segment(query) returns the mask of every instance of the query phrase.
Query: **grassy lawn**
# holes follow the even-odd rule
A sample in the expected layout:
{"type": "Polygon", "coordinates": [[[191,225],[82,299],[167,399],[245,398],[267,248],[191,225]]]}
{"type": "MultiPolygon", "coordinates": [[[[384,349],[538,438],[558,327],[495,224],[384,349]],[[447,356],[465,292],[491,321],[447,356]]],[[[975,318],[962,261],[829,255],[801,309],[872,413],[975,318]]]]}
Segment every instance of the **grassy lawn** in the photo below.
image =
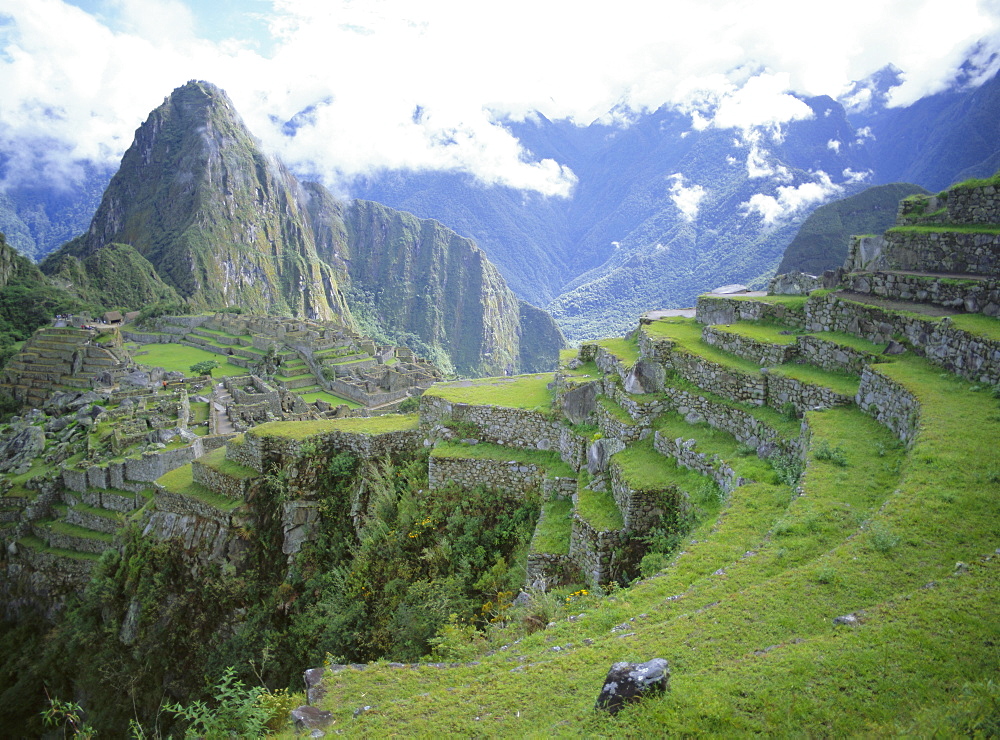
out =
{"type": "Polygon", "coordinates": [[[148,344],[140,346],[140,350],[147,353],[135,357],[136,362],[147,366],[160,367],[165,370],[182,372],[186,375],[191,375],[190,366],[208,360],[217,360],[221,366],[212,371],[213,377],[224,377],[249,374],[246,369],[229,364],[225,356],[204,350],[175,343],[168,344],[148,344]]]}
{"type": "Polygon", "coordinates": [[[654,450],[652,438],[638,442],[611,457],[612,464],[618,466],[627,484],[636,491],[661,490],[674,486],[690,493],[709,483],[708,479],[695,472],[678,466],[674,458],[665,456],[654,450]]]}
{"type": "Polygon", "coordinates": [[[554,397],[554,391],[547,387],[554,379],[554,373],[537,374],[506,377],[499,377],[454,381],[436,384],[426,391],[426,395],[457,403],[480,404],[543,411],[549,411],[554,397]]]}
{"type": "Polygon", "coordinates": [[[419,419],[417,414],[388,414],[379,416],[292,422],[269,422],[253,428],[249,434],[258,437],[278,437],[286,439],[301,440],[328,432],[335,431],[360,434],[375,435],[393,432],[414,430],[418,428],[419,419]]]}
{"type": "Polygon", "coordinates": [[[1000,319],[989,317],[982,314],[958,314],[951,317],[952,324],[957,328],[979,337],[996,341],[1000,341],[1000,319]]]}

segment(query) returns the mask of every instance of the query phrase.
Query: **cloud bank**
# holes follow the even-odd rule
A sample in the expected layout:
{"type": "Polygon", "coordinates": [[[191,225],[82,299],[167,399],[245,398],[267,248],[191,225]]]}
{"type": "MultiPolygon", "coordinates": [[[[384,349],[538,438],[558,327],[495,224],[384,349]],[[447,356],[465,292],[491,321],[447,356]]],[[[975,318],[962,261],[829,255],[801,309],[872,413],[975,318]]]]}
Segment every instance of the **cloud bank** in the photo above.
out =
{"type": "Polygon", "coordinates": [[[293,166],[336,186],[383,168],[466,172],[482,181],[558,196],[571,192],[576,176],[558,161],[538,159],[515,139],[504,124],[539,114],[584,125],[598,119],[619,123],[667,103],[690,115],[693,129],[715,127],[778,132],[783,123],[810,115],[807,107],[791,93],[837,95],[891,62],[902,70],[902,84],[893,90],[889,104],[904,104],[945,88],[961,75],[970,84],[996,70],[992,53],[1000,48],[1000,9],[993,0],[953,0],[946,12],[929,0],[846,0],[832,12],[787,0],[765,0],[750,6],[738,0],[680,0],[670,3],[630,0],[612,6],[587,0],[413,3],[408,0],[256,0],[253,23],[267,30],[267,38],[247,36],[245,19],[234,18],[232,38],[218,25],[205,33],[206,10],[191,0],[85,0],[92,14],[62,0],[0,0],[0,150],[14,157],[7,171],[69,178],[80,159],[116,164],[137,127],[169,91],[191,79],[206,79],[227,90],[253,132],[293,166]],[[284,124],[307,109],[293,137],[284,124]],[[977,62],[974,74],[959,69],[971,54],[977,62]],[[45,154],[26,157],[29,148],[45,154]]]}

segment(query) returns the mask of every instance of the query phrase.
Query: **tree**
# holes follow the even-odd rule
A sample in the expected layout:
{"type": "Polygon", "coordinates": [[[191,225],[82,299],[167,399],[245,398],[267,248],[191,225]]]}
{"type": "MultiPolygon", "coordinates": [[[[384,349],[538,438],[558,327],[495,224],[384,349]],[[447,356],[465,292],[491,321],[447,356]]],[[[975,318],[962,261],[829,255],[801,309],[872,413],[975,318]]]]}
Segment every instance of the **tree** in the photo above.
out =
{"type": "Polygon", "coordinates": [[[220,363],[213,359],[199,362],[189,367],[189,370],[193,373],[211,376],[214,369],[220,367],[220,363]]]}

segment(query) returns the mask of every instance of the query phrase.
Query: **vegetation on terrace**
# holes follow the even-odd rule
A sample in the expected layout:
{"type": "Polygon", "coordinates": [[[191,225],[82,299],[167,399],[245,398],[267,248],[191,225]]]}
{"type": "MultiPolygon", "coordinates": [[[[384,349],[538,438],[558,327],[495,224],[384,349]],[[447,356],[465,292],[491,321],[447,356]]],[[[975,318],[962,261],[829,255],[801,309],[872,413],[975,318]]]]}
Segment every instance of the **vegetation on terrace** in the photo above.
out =
{"type": "Polygon", "coordinates": [[[394,432],[416,430],[420,418],[415,414],[388,414],[379,416],[292,422],[268,422],[252,428],[251,435],[258,437],[278,437],[287,439],[300,440],[332,431],[370,435],[376,435],[394,432]]]}
{"type": "Polygon", "coordinates": [[[554,391],[547,386],[554,380],[554,373],[544,373],[507,377],[494,377],[475,380],[465,380],[437,383],[425,392],[426,396],[439,398],[452,402],[544,411],[549,411],[554,397],[554,391]]]}
{"type": "Polygon", "coordinates": [[[442,442],[435,446],[431,452],[431,457],[442,458],[458,458],[503,461],[534,465],[547,471],[549,477],[576,477],[575,473],[567,463],[563,462],[557,452],[528,449],[511,448],[489,443],[480,442],[474,445],[448,442],[442,442]]]}
{"type": "MultiPolygon", "coordinates": [[[[149,344],[141,345],[139,351],[144,354],[136,354],[135,359],[138,363],[152,367],[160,367],[168,371],[182,372],[186,375],[190,375],[190,367],[200,362],[215,360],[220,361],[222,356],[205,350],[174,343],[169,344],[149,344]]],[[[247,369],[223,361],[212,373],[214,377],[224,377],[247,374],[247,369]]]]}

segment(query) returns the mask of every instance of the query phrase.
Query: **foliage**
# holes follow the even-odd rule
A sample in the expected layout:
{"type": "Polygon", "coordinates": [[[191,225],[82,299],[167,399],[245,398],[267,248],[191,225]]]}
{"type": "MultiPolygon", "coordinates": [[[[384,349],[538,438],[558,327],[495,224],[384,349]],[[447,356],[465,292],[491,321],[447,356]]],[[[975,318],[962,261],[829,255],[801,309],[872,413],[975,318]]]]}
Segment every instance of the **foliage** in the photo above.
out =
{"type": "Polygon", "coordinates": [[[206,360],[196,363],[189,368],[190,372],[197,374],[211,376],[213,370],[221,366],[217,360],[211,359],[213,360],[206,360]]]}
{"type": "Polygon", "coordinates": [[[842,446],[838,445],[831,445],[828,440],[823,439],[813,446],[812,450],[813,456],[816,460],[826,461],[841,467],[846,467],[848,464],[847,456],[842,446]]]}
{"type": "Polygon", "coordinates": [[[272,717],[272,710],[260,701],[265,691],[260,687],[247,687],[236,677],[235,670],[230,666],[213,689],[211,704],[198,700],[186,705],[177,704],[167,705],[165,709],[186,722],[185,737],[209,740],[226,740],[234,736],[243,738],[260,737],[266,734],[267,724],[272,717]]]}
{"type": "Polygon", "coordinates": [[[64,702],[56,698],[49,697],[49,706],[43,713],[42,718],[46,727],[61,728],[62,736],[66,737],[67,730],[71,733],[69,737],[87,740],[95,735],[94,729],[86,723],[82,707],[77,702],[64,702]]]}

